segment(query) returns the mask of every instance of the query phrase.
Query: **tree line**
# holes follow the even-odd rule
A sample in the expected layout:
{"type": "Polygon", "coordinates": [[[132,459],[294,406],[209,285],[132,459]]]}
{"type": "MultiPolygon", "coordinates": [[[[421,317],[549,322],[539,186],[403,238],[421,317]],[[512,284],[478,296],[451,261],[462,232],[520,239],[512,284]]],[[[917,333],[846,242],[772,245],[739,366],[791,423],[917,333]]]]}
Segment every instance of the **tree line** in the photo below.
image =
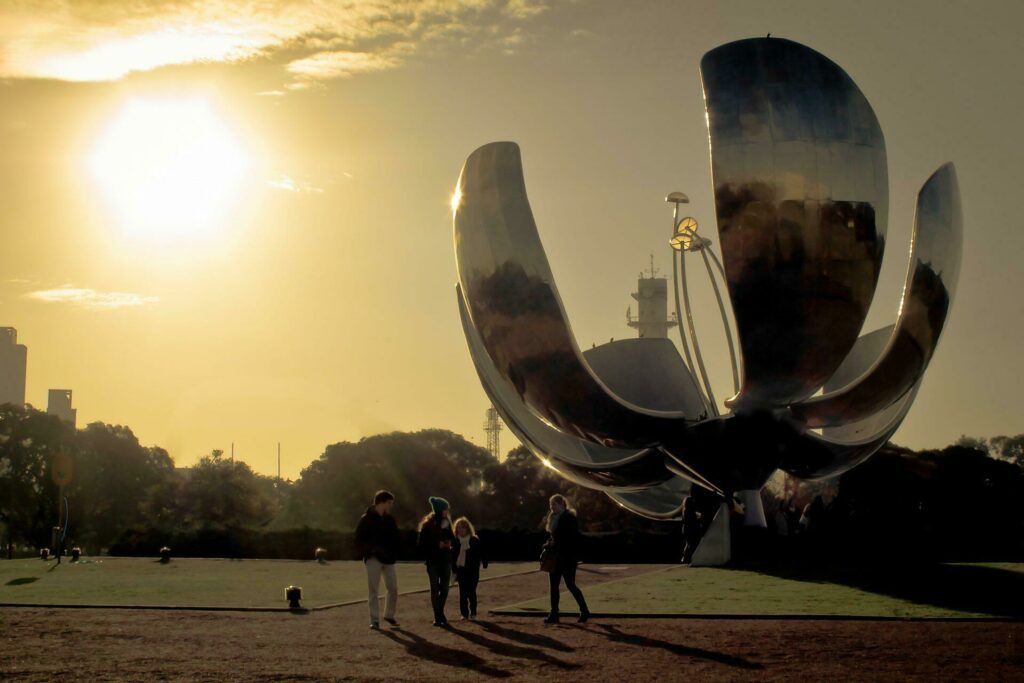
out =
{"type": "MultiPolygon", "coordinates": [[[[257,474],[248,465],[213,450],[192,467],[177,468],[165,449],[142,445],[128,427],[95,422],[80,430],[38,410],[8,404],[0,407],[0,540],[37,549],[49,545],[52,526],[57,525],[59,489],[52,479],[52,458],[62,452],[73,461],[73,475],[67,488],[68,542],[96,554],[129,534],[213,534],[220,539],[235,534],[275,534],[304,529],[335,533],[350,532],[378,489],[385,488],[397,495],[393,513],[402,529],[413,530],[427,510],[427,498],[433,494],[448,498],[457,514],[469,516],[479,528],[530,533],[540,531],[550,495],[562,492],[580,509],[581,528],[587,532],[678,533],[678,523],[648,521],[621,509],[603,494],[565,481],[522,447],[515,448],[499,463],[484,449],[451,432],[438,429],[383,434],[329,445],[293,482],[257,474]]],[[[955,445],[939,451],[914,451],[891,445],[839,479],[835,499],[829,501],[827,529],[839,542],[862,543],[892,535],[895,543],[909,535],[941,547],[950,529],[965,539],[984,537],[991,548],[1010,535],[1017,547],[1024,538],[1024,509],[1016,503],[1024,497],[1024,435],[983,440],[964,437],[955,445]]],[[[766,489],[764,496],[769,517],[779,504],[766,489]]]]}
{"type": "Polygon", "coordinates": [[[81,545],[93,553],[108,547],[129,530],[149,529],[164,533],[204,530],[259,529],[270,531],[304,528],[338,531],[351,530],[378,488],[387,488],[398,496],[394,513],[402,527],[413,529],[427,509],[427,496],[440,495],[449,499],[455,510],[490,528],[535,530],[540,527],[550,494],[565,492],[590,510],[590,528],[597,531],[644,523],[618,508],[602,494],[566,483],[521,447],[511,451],[500,464],[484,449],[451,432],[434,429],[411,433],[394,432],[331,445],[292,482],[257,474],[244,462],[231,460],[215,449],[192,467],[177,468],[165,449],[142,445],[129,427],[96,422],[78,430],[56,417],[34,409],[7,404],[0,407],[0,538],[3,542],[36,547],[47,547],[59,514],[69,517],[68,544],[81,545]],[[53,457],[63,452],[74,462],[71,482],[65,489],[67,512],[59,505],[60,490],[52,478],[53,457]]]}

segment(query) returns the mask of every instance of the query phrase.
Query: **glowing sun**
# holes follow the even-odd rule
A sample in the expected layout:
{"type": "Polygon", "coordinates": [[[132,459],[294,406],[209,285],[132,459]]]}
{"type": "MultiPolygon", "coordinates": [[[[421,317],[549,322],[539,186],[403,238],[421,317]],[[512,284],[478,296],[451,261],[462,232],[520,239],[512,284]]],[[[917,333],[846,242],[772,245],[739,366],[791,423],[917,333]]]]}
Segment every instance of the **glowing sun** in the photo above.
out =
{"type": "Polygon", "coordinates": [[[103,197],[128,233],[160,243],[168,243],[208,236],[220,229],[238,199],[249,161],[243,145],[207,101],[199,99],[153,100],[129,100],[114,116],[99,135],[88,156],[89,171],[103,197]]]}

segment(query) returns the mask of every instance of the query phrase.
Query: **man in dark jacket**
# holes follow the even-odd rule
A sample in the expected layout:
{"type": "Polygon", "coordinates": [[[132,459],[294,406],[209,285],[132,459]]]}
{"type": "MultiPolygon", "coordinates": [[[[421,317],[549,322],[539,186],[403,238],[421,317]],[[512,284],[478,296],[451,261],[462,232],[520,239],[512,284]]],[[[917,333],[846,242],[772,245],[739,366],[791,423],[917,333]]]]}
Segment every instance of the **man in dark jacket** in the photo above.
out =
{"type": "Polygon", "coordinates": [[[397,626],[396,613],[398,594],[397,578],[395,568],[399,547],[399,535],[397,525],[393,517],[389,514],[394,502],[394,494],[382,489],[375,494],[374,503],[360,519],[355,531],[357,551],[365,563],[368,582],[368,601],[370,617],[370,629],[379,630],[379,594],[380,578],[383,573],[386,590],[386,599],[384,620],[393,626],[397,626]]]}

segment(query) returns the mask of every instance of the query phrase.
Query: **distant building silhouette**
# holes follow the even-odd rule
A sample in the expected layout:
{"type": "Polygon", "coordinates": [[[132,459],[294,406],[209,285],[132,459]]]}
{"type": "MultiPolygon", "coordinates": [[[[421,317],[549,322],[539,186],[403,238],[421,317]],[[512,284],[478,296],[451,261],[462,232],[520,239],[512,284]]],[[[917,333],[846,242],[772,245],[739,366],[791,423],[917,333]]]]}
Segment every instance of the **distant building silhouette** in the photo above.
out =
{"type": "Polygon", "coordinates": [[[502,460],[500,449],[500,432],[502,428],[499,414],[495,408],[492,406],[486,410],[485,417],[484,430],[487,436],[487,449],[497,462],[501,462],[502,460]]]}
{"type": "Polygon", "coordinates": [[[17,330],[12,327],[2,327],[0,331],[0,404],[9,403],[21,406],[25,403],[27,359],[27,346],[17,343],[17,330]]]}
{"type": "Polygon", "coordinates": [[[76,425],[76,420],[77,410],[72,407],[72,391],[64,389],[50,389],[48,393],[48,400],[47,413],[58,417],[74,426],[76,425]]]}
{"type": "Polygon", "coordinates": [[[671,319],[668,314],[667,279],[663,277],[657,277],[657,269],[654,268],[652,255],[650,270],[640,273],[637,284],[637,291],[631,295],[638,302],[638,315],[634,318],[631,309],[627,308],[627,323],[630,327],[637,328],[639,338],[667,338],[669,329],[677,324],[674,315],[671,319]]]}

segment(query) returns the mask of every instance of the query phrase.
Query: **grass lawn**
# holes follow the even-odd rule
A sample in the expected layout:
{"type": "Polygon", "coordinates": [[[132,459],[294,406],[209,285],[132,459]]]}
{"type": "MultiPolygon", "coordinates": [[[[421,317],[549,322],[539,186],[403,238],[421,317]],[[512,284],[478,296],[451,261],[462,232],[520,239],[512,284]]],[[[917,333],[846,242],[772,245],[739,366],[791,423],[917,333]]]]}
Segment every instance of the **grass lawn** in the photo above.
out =
{"type": "MultiPolygon", "coordinates": [[[[589,607],[594,613],[725,615],[823,615],[880,617],[1024,617],[1024,565],[1004,563],[983,564],[942,564],[919,566],[885,565],[856,569],[773,567],[735,569],[678,567],[587,588],[588,576],[583,565],[578,573],[578,581],[584,589],[589,607]]],[[[547,598],[539,598],[505,608],[524,613],[547,612],[547,598]]],[[[563,591],[562,609],[575,610],[575,601],[563,591]]]]}
{"type": "MultiPolygon", "coordinates": [[[[306,608],[366,598],[366,581],[362,562],[339,561],[320,564],[314,561],[200,559],[177,558],[165,565],[148,558],[101,557],[74,563],[65,558],[61,565],[40,559],[0,560],[0,603],[14,603],[228,607],[287,607],[283,589],[290,584],[303,587],[302,605],[306,608]]],[[[397,569],[400,592],[427,588],[426,573],[421,563],[398,563],[397,569]]],[[[536,568],[536,562],[494,564],[482,573],[484,578],[536,568]]]]}

